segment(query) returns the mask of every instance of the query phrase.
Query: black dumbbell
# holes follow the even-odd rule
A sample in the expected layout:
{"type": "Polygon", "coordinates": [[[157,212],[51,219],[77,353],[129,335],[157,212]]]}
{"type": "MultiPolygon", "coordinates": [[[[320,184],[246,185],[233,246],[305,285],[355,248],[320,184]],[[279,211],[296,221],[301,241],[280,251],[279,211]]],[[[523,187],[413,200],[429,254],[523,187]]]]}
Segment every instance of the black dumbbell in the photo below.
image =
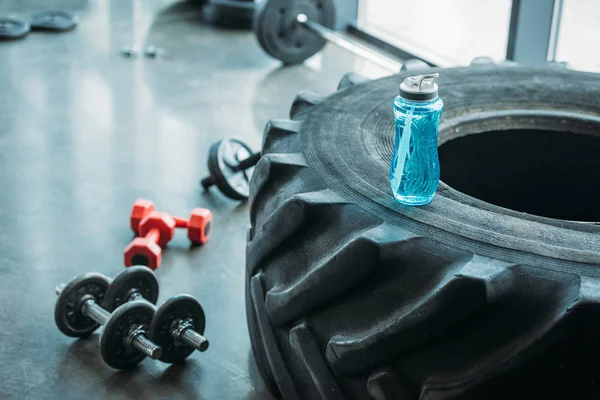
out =
{"type": "Polygon", "coordinates": [[[149,303],[145,301],[134,301],[126,304],[110,313],[101,306],[110,283],[110,279],[100,273],[88,273],[75,278],[67,284],[56,287],[56,293],[58,297],[55,309],[55,321],[59,330],[66,335],[72,337],[87,337],[101,325],[105,326],[100,338],[100,348],[103,359],[110,366],[117,369],[127,369],[139,364],[147,355],[153,359],[160,359],[163,354],[162,348],[150,340],[145,333],[150,325],[155,314],[155,308],[149,303]]]}
{"type": "Polygon", "coordinates": [[[61,11],[46,11],[35,15],[28,21],[17,18],[6,18],[0,17],[0,40],[11,40],[23,38],[28,35],[31,30],[39,30],[59,32],[67,31],[73,29],[77,24],[78,20],[76,16],[67,12],[61,11]]]}
{"type": "Polygon", "coordinates": [[[135,266],[124,270],[113,279],[105,294],[103,305],[108,310],[119,309],[129,302],[142,301],[148,301],[156,311],[147,331],[148,337],[162,349],[162,354],[159,360],[168,363],[175,363],[182,362],[196,350],[203,352],[208,349],[209,343],[203,335],[206,325],[205,314],[199,302],[190,295],[180,295],[172,297],[156,310],[154,305],[158,296],[158,283],[152,270],[144,266],[135,266]]]}
{"type": "Polygon", "coordinates": [[[246,200],[249,196],[249,183],[250,177],[247,170],[255,166],[261,157],[261,153],[254,153],[249,146],[239,139],[222,139],[212,145],[208,154],[208,168],[210,176],[205,178],[201,182],[202,186],[207,189],[214,184],[225,196],[235,200],[246,200]]]}
{"type": "Polygon", "coordinates": [[[48,11],[42,12],[33,16],[30,21],[31,29],[34,30],[39,30],[59,32],[65,32],[74,29],[78,23],[78,17],[75,15],[68,12],[57,10],[48,11]]]}

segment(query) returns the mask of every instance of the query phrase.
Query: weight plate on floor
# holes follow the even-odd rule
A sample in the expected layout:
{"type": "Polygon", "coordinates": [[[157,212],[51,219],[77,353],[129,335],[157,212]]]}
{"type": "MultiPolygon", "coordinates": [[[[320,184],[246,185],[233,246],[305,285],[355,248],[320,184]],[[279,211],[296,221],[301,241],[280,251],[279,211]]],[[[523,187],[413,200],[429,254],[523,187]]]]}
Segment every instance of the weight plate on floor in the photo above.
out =
{"type": "Polygon", "coordinates": [[[110,282],[108,278],[101,274],[97,273],[87,273],[74,279],[65,286],[61,291],[56,302],[54,314],[55,322],[59,330],[64,334],[71,337],[87,337],[101,325],[82,313],[83,302],[88,299],[93,300],[98,304],[102,302],[105,294],[110,282]]]}
{"type": "Polygon", "coordinates": [[[215,25],[235,29],[251,29],[256,3],[252,0],[213,0],[204,8],[204,16],[206,20],[215,25]]]}
{"type": "Polygon", "coordinates": [[[72,30],[77,25],[78,19],[75,15],[64,11],[46,11],[33,16],[30,21],[31,29],[36,30],[43,30],[61,32],[72,30]]]}
{"type": "Polygon", "coordinates": [[[103,329],[100,339],[100,346],[101,354],[105,362],[110,366],[117,369],[128,369],[133,367],[140,363],[146,356],[142,353],[134,349],[127,344],[127,339],[132,329],[140,329],[146,332],[154,316],[155,310],[153,306],[143,301],[132,301],[116,309],[111,315],[103,329]]]}
{"type": "Polygon", "coordinates": [[[265,51],[273,57],[280,60],[285,64],[293,64],[302,62],[320,51],[326,43],[325,39],[297,22],[297,16],[302,13],[306,15],[309,20],[316,22],[328,28],[333,29],[335,22],[335,8],[333,0],[265,0],[258,3],[254,18],[254,30],[258,40],[265,51]]]}
{"type": "Polygon", "coordinates": [[[29,23],[23,20],[15,18],[0,18],[0,40],[12,40],[22,38],[28,34],[31,28],[29,23]]]}
{"type": "Polygon", "coordinates": [[[162,348],[163,352],[160,360],[167,363],[174,363],[181,362],[187,358],[195,349],[193,347],[183,344],[178,344],[172,336],[171,331],[173,324],[182,321],[188,321],[200,335],[204,334],[206,321],[204,312],[199,302],[191,296],[183,294],[171,298],[164,303],[157,311],[150,325],[148,332],[149,339],[162,348]]]}
{"type": "Polygon", "coordinates": [[[122,271],[113,279],[105,294],[104,299],[103,306],[107,311],[111,312],[120,306],[129,301],[129,297],[134,293],[139,293],[145,299],[152,304],[156,304],[159,294],[159,285],[155,274],[148,268],[144,266],[133,266],[122,271]]]}
{"type": "Polygon", "coordinates": [[[244,171],[240,171],[235,168],[241,161],[251,156],[252,152],[249,146],[242,141],[237,139],[223,139],[210,146],[208,157],[208,168],[214,183],[224,195],[235,200],[244,200],[248,198],[249,194],[249,183],[253,169],[252,167],[244,171]]]}

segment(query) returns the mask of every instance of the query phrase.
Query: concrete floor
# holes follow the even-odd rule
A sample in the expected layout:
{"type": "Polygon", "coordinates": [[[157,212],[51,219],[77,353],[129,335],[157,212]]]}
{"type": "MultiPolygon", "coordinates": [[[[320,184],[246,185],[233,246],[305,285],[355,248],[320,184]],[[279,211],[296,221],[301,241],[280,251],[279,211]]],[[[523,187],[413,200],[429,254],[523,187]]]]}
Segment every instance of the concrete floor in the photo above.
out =
{"type": "MultiPolygon", "coordinates": [[[[217,192],[203,193],[197,181],[207,173],[205,158],[210,144],[225,136],[238,136],[258,148],[265,123],[271,118],[286,118],[291,101],[300,89],[330,94],[343,73],[353,70],[373,77],[383,75],[380,69],[331,46],[303,65],[285,68],[265,55],[250,32],[219,30],[204,25],[199,10],[187,2],[100,0],[47,0],[43,9],[63,9],[79,14],[79,28],[64,34],[32,33],[23,40],[0,43],[0,359],[0,399],[161,398],[252,399],[269,397],[254,365],[246,326],[243,281],[248,206],[229,200],[217,192]],[[122,250],[132,237],[127,224],[130,208],[136,198],[152,198],[162,210],[185,215],[195,206],[211,207],[215,220],[211,241],[201,248],[190,249],[184,234],[179,232],[164,254],[163,264],[157,271],[161,284],[160,302],[183,291],[197,296],[207,313],[207,336],[212,343],[208,352],[194,355],[182,366],[171,366],[146,359],[135,371],[119,372],[104,365],[98,350],[97,335],[78,341],[61,335],[54,323],[55,285],[92,270],[112,276],[122,270],[122,250]],[[132,42],[158,45],[166,50],[159,59],[127,59],[119,56],[119,48],[132,42]]],[[[32,0],[0,1],[0,15],[26,17],[40,10],[39,2],[32,0]]]]}

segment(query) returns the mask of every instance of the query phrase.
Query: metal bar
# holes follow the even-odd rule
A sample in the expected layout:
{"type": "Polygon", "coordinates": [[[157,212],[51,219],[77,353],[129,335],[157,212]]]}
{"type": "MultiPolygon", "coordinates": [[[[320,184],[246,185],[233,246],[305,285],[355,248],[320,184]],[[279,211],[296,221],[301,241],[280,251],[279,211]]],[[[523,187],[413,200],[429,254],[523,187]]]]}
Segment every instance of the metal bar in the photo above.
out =
{"type": "Polygon", "coordinates": [[[537,66],[545,64],[548,59],[548,55],[553,52],[550,48],[551,37],[556,6],[556,1],[562,0],[513,0],[512,6],[508,40],[506,58],[528,66],[537,66]]]}
{"type": "Polygon", "coordinates": [[[390,42],[387,37],[365,26],[350,25],[346,28],[348,32],[371,45],[397,57],[403,60],[412,59],[419,59],[432,66],[450,67],[457,64],[451,60],[422,48],[417,48],[406,43],[400,42],[390,42]]]}
{"type": "Polygon", "coordinates": [[[434,58],[426,57],[422,55],[418,55],[404,48],[398,47],[380,37],[373,32],[361,26],[353,25],[347,26],[347,32],[372,46],[403,60],[414,59],[419,59],[432,66],[451,66],[452,64],[445,60],[439,60],[434,58]]]}
{"type": "Polygon", "coordinates": [[[549,61],[556,61],[556,53],[557,49],[561,23],[564,0],[555,0],[555,7],[553,15],[553,19],[550,36],[547,59],[549,61]]]}
{"type": "Polygon", "coordinates": [[[297,21],[303,26],[311,30],[328,41],[333,43],[340,47],[345,49],[378,65],[395,73],[399,72],[402,64],[369,48],[359,43],[355,43],[344,38],[337,33],[313,21],[309,20],[305,14],[299,14],[297,17],[297,21]]]}
{"type": "Polygon", "coordinates": [[[208,340],[204,337],[192,329],[186,329],[181,333],[180,338],[181,342],[196,349],[197,350],[203,352],[208,348],[208,340]]]}
{"type": "Polygon", "coordinates": [[[105,325],[111,315],[110,313],[99,306],[92,300],[87,300],[83,305],[82,309],[82,313],[102,325],[105,325]]]}

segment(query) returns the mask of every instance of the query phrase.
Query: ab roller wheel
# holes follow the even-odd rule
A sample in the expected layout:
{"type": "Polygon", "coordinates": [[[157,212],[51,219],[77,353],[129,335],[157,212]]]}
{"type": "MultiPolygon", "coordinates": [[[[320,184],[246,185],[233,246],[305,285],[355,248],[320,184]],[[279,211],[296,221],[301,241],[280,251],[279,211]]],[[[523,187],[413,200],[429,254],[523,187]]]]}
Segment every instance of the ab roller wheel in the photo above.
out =
{"type": "Polygon", "coordinates": [[[260,158],[260,153],[253,153],[249,146],[240,140],[236,139],[223,139],[212,145],[209,151],[208,158],[208,168],[210,176],[202,180],[201,184],[206,190],[214,184],[225,195],[230,198],[236,200],[244,200],[248,198],[249,194],[249,183],[253,167],[257,163],[260,158]]]}

